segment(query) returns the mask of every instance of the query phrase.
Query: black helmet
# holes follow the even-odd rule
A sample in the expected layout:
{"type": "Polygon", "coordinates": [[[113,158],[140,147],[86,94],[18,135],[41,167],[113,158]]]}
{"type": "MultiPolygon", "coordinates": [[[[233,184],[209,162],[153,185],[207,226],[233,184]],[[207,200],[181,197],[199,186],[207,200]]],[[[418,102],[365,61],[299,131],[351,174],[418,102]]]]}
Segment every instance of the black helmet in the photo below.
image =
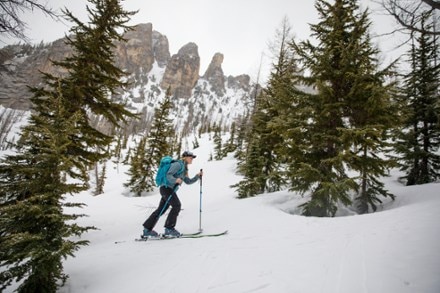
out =
{"type": "Polygon", "coordinates": [[[182,155],[182,157],[189,157],[196,158],[196,154],[195,156],[192,152],[186,151],[184,151],[182,155]]]}

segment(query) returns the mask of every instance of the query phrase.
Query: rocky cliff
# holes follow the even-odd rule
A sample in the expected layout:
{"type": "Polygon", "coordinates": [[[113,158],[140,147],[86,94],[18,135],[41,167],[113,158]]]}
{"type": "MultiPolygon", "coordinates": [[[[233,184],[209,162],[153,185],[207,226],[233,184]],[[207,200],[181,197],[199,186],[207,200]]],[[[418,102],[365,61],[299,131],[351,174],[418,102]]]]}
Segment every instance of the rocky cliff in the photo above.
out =
{"type": "Polygon", "coordinates": [[[212,60],[203,77],[205,79],[210,83],[211,87],[211,88],[217,95],[222,96],[225,94],[225,77],[221,66],[223,62],[224,56],[220,53],[216,53],[212,59],[212,60]]]}
{"type": "MultiPolygon", "coordinates": [[[[226,118],[222,115],[216,115],[208,117],[209,123],[222,121],[226,125],[231,120],[242,114],[248,106],[252,88],[249,76],[245,75],[225,77],[222,67],[224,56],[220,53],[216,53],[204,75],[200,77],[200,58],[197,45],[191,42],[182,47],[177,53],[170,56],[168,38],[153,29],[152,23],[135,25],[134,30],[127,32],[123,37],[128,41],[121,43],[116,43],[115,54],[115,63],[128,74],[128,79],[131,83],[131,88],[118,97],[132,108],[144,113],[147,121],[159,99],[163,98],[167,89],[170,89],[176,106],[179,106],[175,114],[187,128],[194,128],[199,127],[203,117],[208,113],[220,113],[227,107],[235,107],[234,111],[228,113],[230,117],[226,118]],[[195,107],[191,102],[200,105],[195,107]]],[[[65,74],[61,68],[53,66],[51,60],[61,60],[72,54],[72,50],[65,43],[65,39],[61,39],[49,44],[29,45],[11,45],[0,49],[0,104],[6,107],[25,110],[30,108],[28,86],[37,86],[41,81],[41,71],[57,75],[65,74]]],[[[181,129],[181,124],[175,127],[181,129]]]]}
{"type": "Polygon", "coordinates": [[[172,56],[167,66],[160,85],[162,89],[166,89],[170,88],[172,94],[177,97],[182,98],[190,98],[192,90],[195,86],[199,78],[200,62],[200,58],[198,52],[198,46],[194,43],[188,43],[180,49],[178,53],[172,56]]]}

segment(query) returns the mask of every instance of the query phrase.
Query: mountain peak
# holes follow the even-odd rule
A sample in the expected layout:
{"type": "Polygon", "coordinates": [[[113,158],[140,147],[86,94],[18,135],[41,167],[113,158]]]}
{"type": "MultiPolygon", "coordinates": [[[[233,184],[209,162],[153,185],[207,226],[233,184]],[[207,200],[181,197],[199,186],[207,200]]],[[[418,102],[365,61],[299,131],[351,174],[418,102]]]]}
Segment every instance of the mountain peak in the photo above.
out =
{"type": "MultiPolygon", "coordinates": [[[[127,79],[129,86],[115,94],[111,99],[120,100],[131,110],[143,113],[138,125],[127,127],[139,131],[148,131],[149,124],[158,102],[165,96],[166,90],[170,88],[175,106],[174,119],[176,131],[187,133],[214,123],[227,127],[234,121],[240,118],[252,104],[251,94],[252,88],[249,84],[249,76],[245,75],[225,77],[222,68],[224,57],[220,52],[214,55],[208,68],[201,78],[200,73],[200,58],[197,44],[190,42],[181,47],[176,54],[170,56],[169,45],[167,37],[154,30],[152,23],[143,23],[135,26],[124,34],[125,42],[115,42],[114,60],[116,65],[127,73],[127,79]]],[[[41,75],[39,71],[63,77],[67,72],[64,68],[53,65],[51,60],[60,61],[73,53],[72,49],[66,43],[64,38],[48,44],[33,45],[12,45],[0,49],[0,104],[10,108],[28,110],[31,106],[30,100],[31,94],[26,86],[35,86],[41,83],[41,75]]],[[[139,122],[133,121],[133,125],[139,122]]]]}
{"type": "Polygon", "coordinates": [[[225,91],[225,77],[222,68],[222,64],[224,59],[224,55],[220,53],[216,53],[213,57],[203,77],[205,79],[210,83],[211,87],[211,88],[217,95],[222,96],[224,95],[225,91]]]}
{"type": "Polygon", "coordinates": [[[198,52],[198,46],[194,43],[190,42],[182,47],[178,52],[178,53],[172,56],[166,67],[161,84],[160,83],[162,89],[167,90],[169,87],[173,96],[180,98],[188,98],[191,96],[192,90],[196,84],[199,78],[200,62],[200,58],[198,52]]]}

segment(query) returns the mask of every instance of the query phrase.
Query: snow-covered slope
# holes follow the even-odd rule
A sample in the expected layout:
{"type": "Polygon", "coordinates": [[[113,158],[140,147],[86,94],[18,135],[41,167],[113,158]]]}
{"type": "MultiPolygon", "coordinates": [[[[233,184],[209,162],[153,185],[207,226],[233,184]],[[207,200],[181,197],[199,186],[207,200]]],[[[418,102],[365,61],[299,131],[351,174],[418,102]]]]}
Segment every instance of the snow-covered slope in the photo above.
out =
{"type": "MultiPolygon", "coordinates": [[[[269,194],[239,201],[230,186],[240,179],[235,173],[236,162],[231,156],[221,161],[207,161],[213,149],[212,143],[206,136],[199,140],[201,147],[193,151],[198,155],[190,169],[191,176],[203,168],[204,174],[202,190],[199,183],[182,187],[178,192],[183,208],[179,217],[177,227],[181,232],[195,232],[199,226],[199,199],[202,194],[202,228],[207,233],[229,230],[228,235],[215,238],[182,239],[142,242],[134,242],[142,230],[142,223],[158,204],[159,196],[157,191],[142,197],[128,197],[122,184],[126,181],[125,166],[108,166],[108,177],[104,194],[95,197],[86,192],[69,199],[86,203],[87,207],[81,211],[90,216],[81,220],[82,224],[95,226],[99,228],[82,236],[92,242],[77,252],[75,257],[65,261],[65,272],[71,276],[61,293],[175,292],[179,293],[210,292],[251,292],[352,293],[356,292],[381,293],[440,293],[440,253],[439,249],[440,231],[440,204],[439,183],[405,188],[396,181],[397,175],[387,178],[386,185],[397,197],[396,201],[385,203],[379,212],[372,214],[331,218],[317,218],[294,215],[285,212],[294,209],[301,200],[286,191],[269,194]]],[[[155,228],[161,233],[164,220],[163,216],[155,228]]]]}

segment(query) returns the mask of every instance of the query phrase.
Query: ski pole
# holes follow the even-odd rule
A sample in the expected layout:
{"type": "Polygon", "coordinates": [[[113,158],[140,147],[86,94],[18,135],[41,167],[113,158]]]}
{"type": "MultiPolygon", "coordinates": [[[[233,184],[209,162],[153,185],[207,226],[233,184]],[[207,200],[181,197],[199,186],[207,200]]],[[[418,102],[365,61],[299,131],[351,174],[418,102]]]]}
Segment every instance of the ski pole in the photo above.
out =
{"type": "Polygon", "coordinates": [[[170,200],[173,194],[172,192],[167,199],[164,205],[157,218],[157,220],[161,217],[167,207],[170,200]]]}
{"type": "MultiPolygon", "coordinates": [[[[200,195],[199,212],[199,232],[202,232],[201,222],[202,214],[202,174],[200,177],[200,195]]],[[[204,169],[200,169],[201,174],[203,170],[204,169]]]]}

